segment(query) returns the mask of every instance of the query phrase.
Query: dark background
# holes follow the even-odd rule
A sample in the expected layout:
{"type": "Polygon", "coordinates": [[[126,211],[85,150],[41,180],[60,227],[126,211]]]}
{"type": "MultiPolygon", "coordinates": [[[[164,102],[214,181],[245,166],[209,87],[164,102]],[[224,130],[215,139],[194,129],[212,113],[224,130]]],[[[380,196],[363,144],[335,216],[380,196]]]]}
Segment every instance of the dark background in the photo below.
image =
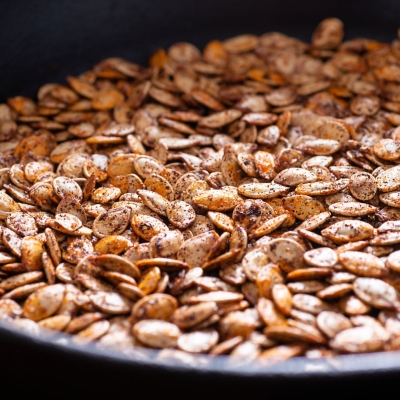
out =
{"type": "MultiPolygon", "coordinates": [[[[166,47],[177,41],[188,41],[202,47],[211,39],[223,39],[236,34],[281,31],[309,41],[315,25],[324,18],[334,16],[341,18],[345,22],[346,37],[365,36],[390,41],[396,37],[400,13],[400,0],[307,0],[120,0],[0,0],[0,101],[19,94],[34,96],[40,85],[49,82],[64,82],[65,76],[81,73],[105,57],[120,56],[133,61],[145,63],[152,52],[159,47],[166,47]]],[[[231,375],[220,371],[208,372],[178,371],[173,368],[157,368],[101,356],[87,356],[52,346],[44,346],[0,326],[0,399],[135,399],[140,397],[144,399],[214,398],[233,399],[266,399],[359,398],[381,398],[391,391],[390,395],[397,395],[399,366],[386,371],[377,369],[386,363],[383,354],[371,359],[359,358],[359,365],[365,372],[357,372],[357,360],[351,367],[336,374],[316,377],[308,372],[292,370],[273,377],[231,375]]]]}
{"type": "Polygon", "coordinates": [[[302,358],[293,359],[272,368],[257,370],[245,365],[227,373],[222,367],[205,368],[201,366],[201,362],[191,364],[187,367],[162,365],[140,360],[133,362],[117,353],[107,353],[92,349],[86,350],[73,346],[55,345],[51,343],[56,339],[35,339],[20,333],[9,334],[12,328],[0,324],[0,400],[7,400],[71,400],[89,399],[136,400],[181,400],[215,400],[314,400],[363,400],[392,398],[398,394],[400,363],[397,353],[378,353],[360,356],[342,356],[341,360],[333,359],[326,362],[332,367],[328,373],[320,373],[316,365],[323,365],[326,361],[314,363],[314,368],[306,367],[302,358]]]}
{"type": "Polygon", "coordinates": [[[184,0],[19,0],[12,1],[0,0],[0,101],[4,101],[7,97],[22,94],[33,96],[42,84],[55,81],[62,82],[68,74],[77,74],[86,70],[104,58],[112,56],[120,56],[136,62],[146,62],[152,51],[159,47],[166,47],[177,41],[189,41],[201,47],[213,38],[223,39],[239,33],[262,33],[270,31],[281,31],[309,41],[313,30],[319,21],[326,17],[335,16],[344,20],[347,37],[366,36],[389,41],[396,37],[400,13],[400,1],[396,0],[184,0]]]}

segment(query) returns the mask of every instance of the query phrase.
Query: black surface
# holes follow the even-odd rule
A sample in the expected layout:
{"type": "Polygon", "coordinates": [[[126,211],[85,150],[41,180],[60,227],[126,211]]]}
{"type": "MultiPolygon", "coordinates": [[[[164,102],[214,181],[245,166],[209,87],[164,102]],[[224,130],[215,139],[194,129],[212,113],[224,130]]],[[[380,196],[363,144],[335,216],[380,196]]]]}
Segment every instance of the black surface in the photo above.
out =
{"type": "Polygon", "coordinates": [[[270,366],[258,367],[253,364],[231,366],[226,358],[222,357],[206,365],[201,361],[183,365],[155,361],[151,355],[157,352],[145,351],[149,357],[134,360],[120,353],[114,353],[92,347],[86,348],[72,344],[66,345],[55,344],[59,337],[42,338],[30,337],[0,323],[0,336],[2,365],[1,369],[0,399],[7,399],[130,399],[140,396],[151,399],[201,399],[293,399],[295,395],[300,399],[335,398],[340,396],[340,400],[363,396],[368,399],[383,395],[397,388],[400,365],[399,355],[395,353],[372,354],[360,356],[340,356],[334,359],[318,360],[293,359],[283,363],[270,366]]]}
{"type": "Polygon", "coordinates": [[[158,47],[167,46],[177,41],[190,41],[201,47],[213,38],[223,39],[231,35],[247,32],[261,33],[277,30],[309,40],[313,29],[320,20],[329,16],[337,16],[345,22],[347,36],[365,35],[380,39],[392,40],[396,35],[400,12],[400,1],[394,0],[220,0],[23,0],[11,1],[1,0],[0,5],[0,102],[9,96],[20,94],[34,95],[41,84],[54,81],[63,82],[66,75],[83,72],[101,59],[112,56],[121,56],[135,61],[146,62],[152,51],[158,47]]]}
{"type": "MultiPolygon", "coordinates": [[[[247,32],[260,33],[277,30],[308,40],[316,24],[325,17],[336,16],[345,21],[346,37],[366,36],[389,41],[396,36],[400,13],[400,0],[369,1],[365,0],[245,0],[141,0],[22,0],[10,1],[0,0],[0,101],[18,94],[33,96],[41,85],[48,82],[63,82],[66,75],[83,72],[101,59],[112,56],[120,56],[136,62],[145,62],[154,49],[167,46],[177,41],[189,41],[201,47],[210,40],[216,38],[223,39],[232,35],[247,32]]],[[[139,397],[148,398],[224,398],[266,399],[339,397],[344,398],[382,395],[392,386],[396,386],[400,370],[400,356],[396,353],[341,357],[332,361],[310,362],[298,358],[272,368],[257,368],[246,366],[234,369],[221,362],[216,362],[206,367],[195,365],[185,367],[163,364],[152,361],[136,361],[125,357],[68,347],[27,337],[0,326],[0,399],[58,399],[97,398],[130,399],[139,397]]]]}

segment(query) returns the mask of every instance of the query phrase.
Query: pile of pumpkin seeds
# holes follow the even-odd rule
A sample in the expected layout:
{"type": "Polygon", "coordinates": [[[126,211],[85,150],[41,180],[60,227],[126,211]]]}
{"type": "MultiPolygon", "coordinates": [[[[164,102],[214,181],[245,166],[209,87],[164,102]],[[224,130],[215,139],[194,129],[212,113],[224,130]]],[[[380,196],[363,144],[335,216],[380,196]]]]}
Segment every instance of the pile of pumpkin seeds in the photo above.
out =
{"type": "Polygon", "coordinates": [[[400,350],[400,39],[388,44],[364,38],[343,41],[343,23],[334,17],[321,22],[312,35],[311,45],[277,32],[257,36],[248,34],[209,43],[202,52],[190,43],[178,43],[152,54],[147,68],[119,58],[109,58],[77,77],[68,76],[66,85],[50,83],[39,88],[36,101],[19,95],[0,105],[0,218],[1,228],[0,263],[0,319],[36,336],[45,330],[69,333],[76,344],[97,341],[98,345],[119,349],[146,347],[166,350],[168,354],[201,353],[253,359],[282,360],[297,356],[316,358],[348,353],[400,350]]]}

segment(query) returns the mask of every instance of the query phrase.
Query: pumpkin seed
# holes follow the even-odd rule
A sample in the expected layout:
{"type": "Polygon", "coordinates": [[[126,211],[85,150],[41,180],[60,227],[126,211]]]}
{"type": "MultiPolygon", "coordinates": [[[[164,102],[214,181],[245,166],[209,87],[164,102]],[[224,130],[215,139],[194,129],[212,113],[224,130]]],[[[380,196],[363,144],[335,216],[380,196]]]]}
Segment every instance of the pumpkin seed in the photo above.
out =
{"type": "Polygon", "coordinates": [[[392,59],[399,54],[399,40],[386,44],[363,39],[343,41],[343,22],[333,17],[320,22],[313,34],[310,45],[276,32],[258,36],[247,34],[207,44],[203,53],[190,43],[181,42],[155,52],[146,68],[121,58],[109,58],[78,77],[67,77],[68,86],[48,83],[39,89],[36,101],[18,95],[0,106],[0,211],[2,248],[0,252],[0,318],[37,336],[41,328],[73,334],[75,343],[84,344],[93,341],[122,350],[138,346],[164,349],[155,359],[169,358],[191,364],[196,361],[188,353],[230,354],[229,363],[236,367],[257,359],[269,364],[302,355],[311,358],[400,348],[398,313],[400,218],[400,129],[400,110],[396,87],[399,69],[392,59]]]}

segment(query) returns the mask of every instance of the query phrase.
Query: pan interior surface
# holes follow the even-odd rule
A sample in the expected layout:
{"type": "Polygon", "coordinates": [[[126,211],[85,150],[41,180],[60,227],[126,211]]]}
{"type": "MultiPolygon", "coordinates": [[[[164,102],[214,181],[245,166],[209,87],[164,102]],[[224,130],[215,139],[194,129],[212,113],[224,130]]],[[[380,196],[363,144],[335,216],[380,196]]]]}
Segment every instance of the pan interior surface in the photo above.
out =
{"type": "MultiPolygon", "coordinates": [[[[166,48],[174,42],[185,41],[193,43],[201,48],[212,39],[222,39],[242,33],[260,34],[271,31],[279,31],[309,42],[313,29],[324,18],[334,16],[342,19],[345,25],[346,38],[365,36],[389,42],[396,37],[400,2],[393,0],[381,0],[379,4],[362,0],[326,2],[311,0],[304,2],[293,0],[246,0],[203,0],[199,2],[171,0],[167,2],[162,0],[143,1],[133,0],[94,0],[75,2],[64,0],[30,0],[3,4],[0,19],[1,32],[0,39],[0,70],[1,74],[0,103],[15,95],[35,96],[38,88],[47,82],[64,82],[66,76],[78,74],[90,68],[96,63],[107,57],[122,57],[135,62],[145,64],[153,51],[160,47],[166,48]]],[[[61,359],[63,364],[58,368],[72,371],[75,366],[77,357],[86,357],[85,368],[93,368],[92,374],[107,371],[109,379],[123,379],[121,385],[127,387],[130,381],[126,379],[129,374],[142,368],[144,372],[160,373],[160,371],[196,373],[217,378],[225,371],[229,377],[241,376],[245,378],[269,376],[276,380],[325,376],[346,378],[373,373],[377,376],[400,372],[400,360],[396,353],[347,356],[332,360],[307,361],[303,358],[268,367],[230,366],[216,360],[205,364],[190,364],[161,363],[149,358],[138,359],[93,348],[68,347],[54,338],[33,338],[17,332],[12,328],[0,324],[0,336],[4,349],[3,358],[10,358],[9,367],[14,370],[19,366],[17,359],[12,357],[15,347],[20,348],[28,362],[32,363],[40,354],[50,358],[49,366],[43,371],[31,371],[32,377],[37,377],[45,372],[51,373],[51,364],[61,359]]],[[[50,385],[54,388],[63,376],[58,376],[50,385]]]]}

